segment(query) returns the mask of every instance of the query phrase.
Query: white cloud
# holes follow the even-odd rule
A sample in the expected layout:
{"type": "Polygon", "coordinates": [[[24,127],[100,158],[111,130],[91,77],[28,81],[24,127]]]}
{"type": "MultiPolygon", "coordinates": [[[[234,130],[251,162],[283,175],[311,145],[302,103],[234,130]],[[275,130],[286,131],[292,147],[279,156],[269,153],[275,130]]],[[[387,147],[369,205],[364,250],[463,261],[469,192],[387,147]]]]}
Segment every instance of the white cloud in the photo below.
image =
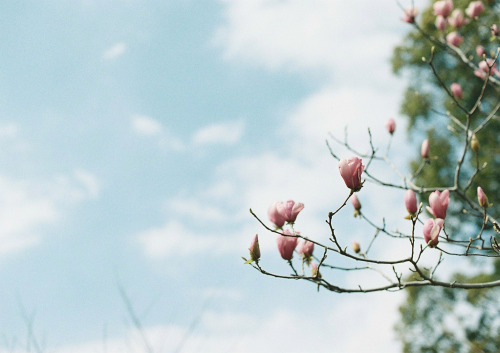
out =
{"type": "Polygon", "coordinates": [[[219,144],[233,145],[239,142],[243,134],[244,128],[244,122],[241,120],[237,121],[232,121],[210,125],[202,128],[198,130],[194,133],[192,137],[192,141],[194,145],[219,144]]]}
{"type": "Polygon", "coordinates": [[[78,169],[71,175],[60,175],[50,181],[30,180],[14,180],[4,176],[0,176],[0,253],[8,253],[18,251],[24,248],[35,245],[40,242],[48,226],[54,225],[69,206],[91,198],[96,198],[99,193],[99,183],[96,177],[82,169],[78,169]]]}
{"type": "Polygon", "coordinates": [[[167,207],[170,213],[174,213],[178,215],[186,216],[199,222],[204,222],[208,221],[213,222],[219,222],[227,220],[228,217],[223,210],[217,207],[212,203],[208,201],[203,201],[199,199],[179,196],[171,199],[167,202],[167,207]]]}
{"type": "Polygon", "coordinates": [[[136,133],[140,135],[151,136],[155,136],[161,134],[163,130],[162,124],[158,121],[150,117],[142,115],[133,115],[131,122],[132,128],[136,133]]]}
{"type": "Polygon", "coordinates": [[[17,124],[11,122],[11,123],[4,124],[0,125],[0,138],[14,137],[17,136],[18,132],[18,128],[17,124]]]}
{"type": "Polygon", "coordinates": [[[394,28],[405,28],[399,19],[401,11],[395,2],[355,0],[347,2],[342,1],[314,0],[309,1],[293,0],[282,1],[272,0],[222,0],[226,22],[218,29],[213,41],[224,50],[225,59],[243,62],[253,65],[261,65],[269,69],[316,70],[327,70],[332,73],[358,81],[369,76],[378,75],[377,71],[373,70],[372,63],[388,57],[394,44],[401,37],[394,28]],[[374,16],[383,12],[385,16],[374,16]]]}
{"type": "Polygon", "coordinates": [[[122,42],[117,42],[119,43],[116,43],[105,51],[102,56],[104,60],[112,60],[117,58],[121,56],[126,52],[127,48],[127,47],[126,43],[122,42]]]}
{"type": "Polygon", "coordinates": [[[176,256],[185,256],[201,254],[211,254],[213,255],[237,251],[241,248],[243,239],[217,234],[211,234],[206,231],[195,232],[190,230],[182,224],[176,221],[168,221],[163,226],[149,229],[141,232],[134,237],[142,247],[147,256],[154,258],[158,258],[176,256]]]}

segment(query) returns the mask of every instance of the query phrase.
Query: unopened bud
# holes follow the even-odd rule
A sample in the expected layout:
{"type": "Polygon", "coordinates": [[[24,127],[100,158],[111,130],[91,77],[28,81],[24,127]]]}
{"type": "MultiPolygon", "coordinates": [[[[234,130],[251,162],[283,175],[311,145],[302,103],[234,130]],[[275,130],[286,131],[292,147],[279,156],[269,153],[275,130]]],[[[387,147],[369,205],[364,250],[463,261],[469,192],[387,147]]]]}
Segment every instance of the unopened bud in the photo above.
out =
{"type": "Polygon", "coordinates": [[[251,260],[255,261],[259,260],[261,255],[260,250],[258,239],[258,236],[257,233],[251,243],[251,244],[249,248],[251,260]]]}
{"type": "Polygon", "coordinates": [[[421,155],[423,159],[428,159],[429,157],[429,142],[427,138],[426,140],[424,140],[421,146],[421,155]]]}
{"type": "Polygon", "coordinates": [[[478,152],[480,145],[478,140],[475,133],[474,135],[473,133],[471,140],[471,148],[473,151],[478,152]]]}
{"type": "Polygon", "coordinates": [[[318,270],[318,266],[316,262],[312,262],[311,265],[311,267],[312,277],[316,277],[321,278],[321,274],[320,273],[318,270]]]}
{"type": "Polygon", "coordinates": [[[478,186],[477,191],[477,193],[478,201],[481,206],[481,207],[485,209],[489,207],[489,204],[488,199],[486,195],[480,186],[478,186]]]}
{"type": "Polygon", "coordinates": [[[351,247],[352,245],[352,248],[355,253],[359,253],[361,249],[360,246],[360,245],[357,241],[353,241],[351,247]]]}

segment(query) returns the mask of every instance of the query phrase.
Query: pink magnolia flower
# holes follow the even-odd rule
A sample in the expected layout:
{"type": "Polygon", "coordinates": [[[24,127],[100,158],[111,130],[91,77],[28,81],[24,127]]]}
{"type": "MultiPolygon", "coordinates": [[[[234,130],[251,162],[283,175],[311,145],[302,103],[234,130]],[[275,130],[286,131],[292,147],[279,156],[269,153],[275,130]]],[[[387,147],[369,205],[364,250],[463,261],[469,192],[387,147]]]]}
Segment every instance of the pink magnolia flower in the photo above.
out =
{"type": "Polygon", "coordinates": [[[497,71],[494,60],[490,58],[481,61],[478,66],[480,70],[481,71],[485,73],[489,73],[490,76],[496,73],[497,71]]]}
{"type": "Polygon", "coordinates": [[[394,133],[396,125],[395,126],[395,122],[393,118],[389,118],[387,122],[385,126],[386,126],[387,131],[392,135],[394,133]]]}
{"type": "Polygon", "coordinates": [[[491,32],[493,36],[498,36],[499,32],[498,26],[495,24],[494,23],[491,27],[491,32]]]}
{"type": "Polygon", "coordinates": [[[361,209],[361,205],[356,195],[357,194],[353,194],[351,198],[351,202],[355,210],[358,211],[361,209]]]}
{"type": "Polygon", "coordinates": [[[440,15],[436,17],[435,24],[436,28],[441,31],[445,29],[448,23],[448,21],[442,16],[440,15]]]}
{"type": "Polygon", "coordinates": [[[278,203],[276,207],[277,211],[282,217],[285,221],[290,223],[294,223],[300,211],[304,208],[304,204],[302,203],[296,203],[292,200],[287,200],[289,201],[278,203]]]}
{"type": "Polygon", "coordinates": [[[483,46],[479,45],[476,48],[476,52],[479,57],[482,57],[485,53],[485,48],[483,46]]]}
{"type": "Polygon", "coordinates": [[[463,92],[461,87],[460,84],[456,83],[452,83],[450,88],[453,94],[456,98],[461,99],[463,98],[463,92]]]}
{"type": "Polygon", "coordinates": [[[424,140],[421,146],[421,154],[422,158],[427,159],[429,158],[429,142],[427,138],[426,140],[424,140]]]}
{"type": "Polygon", "coordinates": [[[405,203],[406,208],[410,214],[415,215],[418,209],[417,204],[416,193],[412,190],[407,190],[404,197],[405,203]]]}
{"type": "Polygon", "coordinates": [[[286,230],[282,233],[286,235],[279,235],[277,238],[277,243],[278,249],[282,258],[286,260],[291,260],[293,256],[293,253],[297,245],[297,242],[298,238],[294,236],[290,236],[293,234],[288,230],[286,230]]]}
{"type": "Polygon", "coordinates": [[[304,257],[305,258],[309,258],[312,256],[314,248],[314,243],[310,241],[304,240],[298,244],[298,250],[297,248],[298,253],[304,257]]]}
{"type": "Polygon", "coordinates": [[[439,218],[435,219],[428,219],[425,223],[423,227],[423,233],[425,242],[431,247],[435,247],[438,243],[438,237],[441,230],[444,224],[444,220],[439,218]]]}
{"type": "Polygon", "coordinates": [[[361,159],[356,157],[352,157],[348,160],[343,158],[339,163],[339,167],[340,173],[347,187],[354,191],[358,191],[362,187],[361,180],[361,175],[364,169],[361,159]]]}
{"type": "Polygon", "coordinates": [[[478,186],[477,191],[477,193],[478,201],[481,206],[481,207],[485,208],[485,209],[489,207],[489,202],[487,197],[483,190],[480,186],[478,186]]]}
{"type": "Polygon", "coordinates": [[[445,219],[448,205],[449,203],[449,190],[442,191],[444,192],[436,191],[431,193],[429,197],[429,202],[430,208],[428,205],[427,210],[436,218],[445,219]]]}
{"type": "Polygon", "coordinates": [[[443,1],[438,1],[434,3],[433,7],[434,11],[434,14],[437,16],[441,15],[439,16],[447,17],[451,12],[453,8],[453,4],[452,0],[441,0],[443,1]]]}
{"type": "Polygon", "coordinates": [[[414,23],[415,21],[415,19],[418,13],[418,9],[414,7],[412,7],[404,10],[401,20],[407,23],[414,23]]]}
{"type": "Polygon", "coordinates": [[[460,9],[454,9],[452,13],[448,20],[449,24],[456,28],[459,28],[465,25],[470,21],[464,17],[464,12],[460,9]]]}
{"type": "Polygon", "coordinates": [[[283,214],[278,211],[278,206],[281,208],[280,204],[282,204],[282,202],[275,202],[269,207],[268,212],[268,217],[271,222],[275,224],[277,228],[281,228],[284,225],[285,221],[283,214]]]}
{"type": "Polygon", "coordinates": [[[484,6],[482,2],[483,1],[472,1],[468,6],[465,12],[469,17],[474,18],[478,16],[484,10],[484,6]]]}
{"type": "Polygon", "coordinates": [[[448,42],[454,46],[458,46],[463,42],[464,38],[461,36],[455,31],[454,31],[450,33],[446,36],[447,43],[448,42]]]}
{"type": "Polygon", "coordinates": [[[251,260],[256,261],[260,258],[261,255],[260,250],[258,239],[258,235],[256,234],[251,243],[249,248],[251,260]]]}

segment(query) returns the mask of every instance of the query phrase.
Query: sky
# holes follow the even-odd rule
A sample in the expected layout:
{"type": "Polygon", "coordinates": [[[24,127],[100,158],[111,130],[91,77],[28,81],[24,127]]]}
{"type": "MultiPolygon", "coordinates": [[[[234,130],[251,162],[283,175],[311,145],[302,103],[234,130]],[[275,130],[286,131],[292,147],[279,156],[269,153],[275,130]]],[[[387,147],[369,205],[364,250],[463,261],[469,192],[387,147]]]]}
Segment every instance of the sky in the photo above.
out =
{"type": "MultiPolygon", "coordinates": [[[[401,349],[393,330],[398,318],[397,307],[405,297],[400,293],[352,295],[319,291],[310,283],[267,278],[242,262],[254,234],[259,233],[263,268],[287,275],[290,270],[279,256],[274,235],[266,232],[248,212],[251,207],[265,222],[267,207],[275,201],[292,199],[306,204],[295,227],[317,241],[328,240],[326,215],[342,203],[348,192],[324,143],[330,132],[341,139],[347,125],[351,144],[367,152],[369,126],[376,144],[385,148],[389,138],[384,126],[389,116],[397,119],[390,157],[404,169],[412,151],[399,110],[405,80],[392,75],[389,61],[393,47],[401,41],[409,26],[400,20],[401,10],[394,1],[336,0],[116,0],[25,0],[0,3],[0,168],[0,339],[0,352],[114,353],[131,352],[197,352],[366,352],[368,343],[372,351],[397,352],[401,349]]],[[[358,194],[364,210],[376,219],[391,215],[399,202],[401,211],[389,226],[405,227],[402,192],[382,191],[369,184],[358,194]]],[[[346,206],[335,223],[341,241],[368,243],[370,232],[346,206]]],[[[336,272],[338,283],[351,286],[373,278],[336,272]]],[[[374,247],[374,255],[399,257],[400,244],[374,247]]],[[[386,165],[374,167],[387,181],[395,177],[386,165]]],[[[350,152],[335,144],[339,156],[350,157],[350,152]]]]}

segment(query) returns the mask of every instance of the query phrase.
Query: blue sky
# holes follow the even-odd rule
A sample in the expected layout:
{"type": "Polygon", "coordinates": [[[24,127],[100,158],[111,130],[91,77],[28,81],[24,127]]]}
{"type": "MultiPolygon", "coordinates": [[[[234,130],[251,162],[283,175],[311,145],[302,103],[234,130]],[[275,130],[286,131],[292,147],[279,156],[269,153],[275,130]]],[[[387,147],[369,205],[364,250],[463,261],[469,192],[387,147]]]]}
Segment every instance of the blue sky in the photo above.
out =
{"type": "MultiPolygon", "coordinates": [[[[345,124],[351,127],[352,141],[366,148],[366,128],[371,125],[376,142],[386,144],[385,120],[392,115],[399,122],[394,144],[405,152],[404,123],[396,116],[404,82],[391,76],[389,61],[391,50],[407,30],[395,1],[205,0],[124,1],[49,0],[5,2],[0,5],[0,149],[0,277],[3,284],[0,294],[0,335],[5,338],[0,352],[27,352],[28,326],[24,315],[34,315],[33,333],[49,352],[144,352],[119,293],[119,284],[125,289],[156,352],[174,352],[185,336],[184,352],[250,352],[304,351],[329,352],[334,341],[340,351],[365,352],[366,347],[357,339],[361,333],[378,351],[397,352],[392,330],[401,295],[385,294],[369,297],[318,292],[311,285],[266,278],[241,263],[253,235],[259,232],[265,268],[288,273],[275,248],[274,236],[265,233],[247,212],[250,206],[264,217],[269,203],[293,198],[306,204],[297,227],[317,240],[327,240],[326,213],[344,200],[347,192],[323,142],[329,131],[342,137],[345,124]]],[[[338,226],[349,239],[363,236],[362,226],[353,229],[351,217],[343,217],[338,226]]],[[[378,216],[384,211],[368,192],[359,199],[378,216]]],[[[401,200],[401,193],[387,193],[387,200],[401,200]]],[[[355,283],[341,272],[340,283],[355,283]]],[[[405,161],[400,153],[394,159],[405,161]]]]}

